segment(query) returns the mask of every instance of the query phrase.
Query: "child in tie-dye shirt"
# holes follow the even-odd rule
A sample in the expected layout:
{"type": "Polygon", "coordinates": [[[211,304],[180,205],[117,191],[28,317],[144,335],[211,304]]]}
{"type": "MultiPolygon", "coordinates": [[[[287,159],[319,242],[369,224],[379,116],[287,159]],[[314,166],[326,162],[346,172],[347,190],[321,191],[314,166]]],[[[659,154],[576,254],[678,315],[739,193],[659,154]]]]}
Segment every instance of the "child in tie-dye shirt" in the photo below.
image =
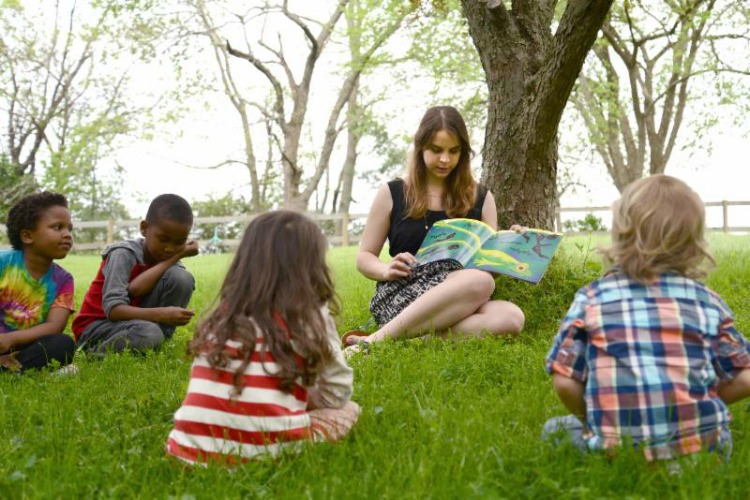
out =
{"type": "Polygon", "coordinates": [[[75,344],[72,337],[63,333],[70,315],[74,308],[74,290],[73,277],[53,260],[65,258],[72,246],[72,225],[66,198],[59,193],[41,192],[24,197],[11,208],[8,214],[6,226],[12,250],[0,250],[0,371],[21,371],[48,366],[54,359],[61,367],[70,364],[74,356],[75,344]]]}

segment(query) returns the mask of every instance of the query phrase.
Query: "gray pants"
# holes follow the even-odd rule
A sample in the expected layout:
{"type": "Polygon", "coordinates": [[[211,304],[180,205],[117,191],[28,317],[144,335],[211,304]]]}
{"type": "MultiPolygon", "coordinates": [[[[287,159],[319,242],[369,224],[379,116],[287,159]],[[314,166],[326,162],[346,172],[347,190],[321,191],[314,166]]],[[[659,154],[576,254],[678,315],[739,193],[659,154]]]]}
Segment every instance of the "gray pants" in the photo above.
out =
{"type": "MultiPolygon", "coordinates": [[[[542,440],[548,441],[557,446],[567,440],[577,449],[582,452],[590,451],[589,444],[583,436],[583,426],[579,419],[572,415],[556,417],[548,419],[544,425],[542,432],[542,440]]],[[[733,444],[731,433],[728,427],[724,426],[719,431],[719,436],[718,441],[715,446],[708,448],[708,451],[716,453],[725,461],[728,462],[732,454],[733,444]]],[[[680,469],[678,462],[671,458],[672,465],[668,464],[668,468],[671,474],[680,469]]]]}
{"type": "Polygon", "coordinates": [[[547,441],[551,441],[555,446],[559,445],[567,439],[570,441],[575,448],[582,452],[588,451],[587,444],[583,437],[583,426],[580,420],[573,415],[568,415],[564,416],[550,418],[546,421],[542,430],[542,440],[547,441]]]}
{"type": "MultiPolygon", "coordinates": [[[[104,356],[108,352],[120,352],[127,349],[137,352],[141,352],[159,347],[165,340],[172,337],[176,326],[135,319],[115,322],[105,319],[95,321],[88,325],[81,335],[78,343],[84,351],[93,354],[104,356]]],[[[194,290],[194,278],[187,270],[180,266],[171,266],[162,276],[153,290],[141,300],[139,307],[148,308],[176,306],[186,308],[194,290]]]]}

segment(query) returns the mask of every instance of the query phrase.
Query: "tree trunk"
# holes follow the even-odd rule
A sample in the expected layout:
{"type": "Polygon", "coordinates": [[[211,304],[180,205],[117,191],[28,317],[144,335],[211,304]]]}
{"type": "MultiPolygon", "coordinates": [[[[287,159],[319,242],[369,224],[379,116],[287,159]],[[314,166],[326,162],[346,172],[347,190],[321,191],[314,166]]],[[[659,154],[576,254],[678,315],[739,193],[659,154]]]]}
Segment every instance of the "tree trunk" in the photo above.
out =
{"type": "Polygon", "coordinates": [[[515,0],[510,11],[498,0],[462,0],[463,11],[469,25],[469,30],[484,67],[489,93],[488,114],[484,145],[482,182],[490,188],[496,200],[501,228],[516,224],[549,229],[554,228],[556,206],[557,142],[558,125],[573,85],[613,0],[570,0],[554,35],[551,31],[556,0],[515,0]]]}
{"type": "MultiPolygon", "coordinates": [[[[360,109],[358,101],[359,88],[357,84],[354,89],[349,98],[348,109],[347,132],[347,151],[345,161],[342,168],[341,177],[340,201],[337,212],[343,214],[349,212],[352,199],[352,192],[357,156],[357,148],[361,135],[361,130],[359,126],[360,109]]],[[[337,233],[340,234],[348,228],[341,228],[341,220],[337,224],[337,233]]]]}
{"type": "Polygon", "coordinates": [[[617,189],[621,191],[629,184],[643,176],[663,173],[672,154],[682,123],[686,105],[690,102],[689,83],[694,76],[707,71],[732,71],[722,60],[703,62],[698,56],[704,45],[710,45],[712,51],[716,51],[715,43],[723,37],[732,38],[731,22],[717,35],[709,31],[719,17],[733,18],[737,7],[726,3],[720,12],[714,12],[716,0],[692,0],[678,3],[626,4],[614,9],[602,27],[603,39],[594,50],[597,59],[587,68],[588,75],[581,75],[573,100],[587,127],[591,139],[617,189]]]}
{"type": "Polygon", "coordinates": [[[205,34],[211,42],[215,61],[219,70],[220,78],[225,94],[238,114],[241,122],[245,156],[244,163],[249,174],[251,187],[250,209],[254,212],[258,212],[265,202],[260,195],[260,185],[257,171],[257,167],[251,131],[250,119],[248,115],[248,103],[240,89],[236,84],[231,68],[229,52],[216,30],[216,24],[211,17],[204,0],[198,0],[194,5],[205,34]]]}

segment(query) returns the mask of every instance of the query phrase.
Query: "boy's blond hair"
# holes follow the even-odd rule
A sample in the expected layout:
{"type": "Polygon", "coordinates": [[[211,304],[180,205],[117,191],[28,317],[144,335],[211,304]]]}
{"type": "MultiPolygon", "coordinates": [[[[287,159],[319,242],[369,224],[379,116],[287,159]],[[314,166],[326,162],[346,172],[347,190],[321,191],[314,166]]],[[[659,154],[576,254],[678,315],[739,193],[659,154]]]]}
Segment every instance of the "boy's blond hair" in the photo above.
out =
{"type": "Polygon", "coordinates": [[[685,182],[670,176],[658,174],[635,181],[627,186],[613,206],[612,247],[604,251],[606,258],[630,277],[641,282],[646,282],[663,272],[673,272],[692,278],[703,278],[707,273],[702,266],[706,260],[713,266],[714,261],[708,250],[704,236],[705,222],[705,209],[702,200],[685,182]]]}

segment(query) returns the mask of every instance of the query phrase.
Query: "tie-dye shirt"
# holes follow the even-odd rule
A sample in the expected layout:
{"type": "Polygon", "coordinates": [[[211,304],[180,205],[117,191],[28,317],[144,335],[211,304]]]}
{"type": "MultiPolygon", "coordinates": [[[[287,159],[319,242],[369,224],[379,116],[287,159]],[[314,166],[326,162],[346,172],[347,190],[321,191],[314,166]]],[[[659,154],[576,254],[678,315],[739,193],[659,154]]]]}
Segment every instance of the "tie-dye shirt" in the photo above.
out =
{"type": "Polygon", "coordinates": [[[74,311],[74,284],[73,277],[59,265],[53,263],[47,273],[38,280],[32,277],[26,267],[22,251],[16,250],[0,250],[0,334],[18,330],[23,330],[45,322],[49,311],[53,307],[61,307],[74,311]]]}

